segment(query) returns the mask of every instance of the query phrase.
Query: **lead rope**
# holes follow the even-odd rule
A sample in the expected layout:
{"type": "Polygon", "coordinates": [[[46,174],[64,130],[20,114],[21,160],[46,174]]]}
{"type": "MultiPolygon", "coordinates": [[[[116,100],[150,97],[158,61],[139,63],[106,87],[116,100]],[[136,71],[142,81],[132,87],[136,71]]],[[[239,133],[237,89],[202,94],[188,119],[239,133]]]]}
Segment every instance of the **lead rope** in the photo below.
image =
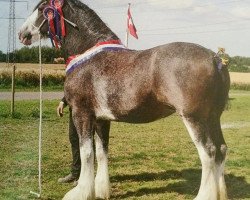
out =
{"type": "Polygon", "coordinates": [[[42,111],[43,105],[43,99],[42,82],[43,73],[42,60],[41,43],[41,35],[39,31],[39,58],[40,76],[40,114],[39,131],[39,193],[41,197],[42,189],[42,177],[41,179],[42,171],[41,167],[42,155],[42,117],[43,109],[42,111]]]}
{"type": "Polygon", "coordinates": [[[38,177],[39,193],[38,193],[31,191],[30,190],[30,194],[36,195],[39,199],[41,197],[42,191],[42,112],[43,114],[42,105],[43,101],[42,82],[43,73],[42,62],[41,42],[41,35],[39,31],[39,59],[40,77],[40,113],[39,130],[39,154],[38,169],[39,173],[38,177]]]}
{"type": "MultiPolygon", "coordinates": [[[[39,198],[41,198],[42,190],[42,122],[43,104],[43,100],[42,81],[43,73],[42,60],[41,41],[41,35],[40,31],[41,27],[45,24],[46,20],[45,18],[40,25],[41,26],[37,27],[33,24],[31,25],[38,31],[39,39],[39,59],[40,77],[40,112],[39,131],[39,150],[38,155],[39,153],[38,169],[39,173],[38,177],[39,193],[31,191],[30,190],[30,194],[32,194],[38,197],[39,198]]],[[[67,22],[75,28],[78,29],[76,24],[66,19],[62,16],[60,17],[63,17],[65,21],[67,22]]]]}

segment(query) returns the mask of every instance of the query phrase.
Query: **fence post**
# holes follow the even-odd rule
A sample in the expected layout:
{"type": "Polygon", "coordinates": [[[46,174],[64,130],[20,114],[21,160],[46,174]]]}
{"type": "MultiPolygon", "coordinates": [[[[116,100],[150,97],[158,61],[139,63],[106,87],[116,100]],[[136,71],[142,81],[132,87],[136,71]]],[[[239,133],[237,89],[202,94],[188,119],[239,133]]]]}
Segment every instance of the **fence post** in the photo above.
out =
{"type": "Polygon", "coordinates": [[[11,103],[11,116],[14,117],[15,109],[15,74],[16,68],[15,64],[13,64],[12,79],[12,96],[11,100],[12,98],[11,103]]]}

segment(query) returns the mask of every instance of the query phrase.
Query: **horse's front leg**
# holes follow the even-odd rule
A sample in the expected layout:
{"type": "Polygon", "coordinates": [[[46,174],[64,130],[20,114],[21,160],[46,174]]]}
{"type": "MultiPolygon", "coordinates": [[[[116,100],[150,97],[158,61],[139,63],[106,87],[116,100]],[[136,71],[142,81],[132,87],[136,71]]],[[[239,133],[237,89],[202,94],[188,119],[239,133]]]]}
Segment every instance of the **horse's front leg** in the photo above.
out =
{"type": "Polygon", "coordinates": [[[104,199],[109,199],[110,195],[110,185],[108,169],[108,148],[109,140],[110,122],[108,121],[98,121],[96,125],[96,131],[97,135],[95,140],[96,144],[96,156],[98,164],[97,172],[95,180],[95,193],[97,198],[104,199]]]}
{"type": "Polygon", "coordinates": [[[95,199],[94,182],[94,161],[93,138],[93,133],[94,133],[93,129],[94,119],[90,117],[89,113],[83,111],[79,109],[74,109],[73,107],[72,112],[73,120],[77,130],[79,137],[79,142],[81,162],[81,171],[77,186],[71,190],[64,196],[63,200],[91,200],[95,199]]]}

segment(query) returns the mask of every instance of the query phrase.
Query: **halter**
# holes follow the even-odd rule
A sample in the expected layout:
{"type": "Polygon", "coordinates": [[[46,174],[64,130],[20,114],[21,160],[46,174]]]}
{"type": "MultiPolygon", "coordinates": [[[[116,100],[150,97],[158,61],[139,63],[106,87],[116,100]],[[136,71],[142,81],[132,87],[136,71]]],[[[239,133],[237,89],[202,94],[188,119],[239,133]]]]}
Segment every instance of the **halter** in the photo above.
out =
{"type": "Polygon", "coordinates": [[[49,29],[48,31],[49,37],[51,41],[53,47],[60,48],[63,40],[66,35],[65,25],[65,21],[67,22],[75,28],[77,28],[77,25],[70,21],[64,18],[63,12],[62,9],[64,2],[64,0],[50,0],[49,5],[48,5],[43,9],[43,13],[44,19],[40,26],[38,28],[39,31],[44,24],[47,20],[49,29]]]}

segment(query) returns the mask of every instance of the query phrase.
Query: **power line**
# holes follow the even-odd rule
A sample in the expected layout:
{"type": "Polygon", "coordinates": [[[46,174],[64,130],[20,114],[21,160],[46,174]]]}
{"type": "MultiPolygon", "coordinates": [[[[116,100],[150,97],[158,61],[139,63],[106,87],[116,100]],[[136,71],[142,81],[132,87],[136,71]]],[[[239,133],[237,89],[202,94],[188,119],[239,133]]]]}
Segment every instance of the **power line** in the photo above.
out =
{"type": "MultiPolygon", "coordinates": [[[[182,8],[169,8],[163,9],[167,11],[168,10],[178,10],[182,11],[184,10],[188,10],[198,7],[208,7],[212,5],[213,4],[203,4],[199,5],[194,5],[184,8],[186,7],[182,8]]],[[[122,8],[126,8],[127,6],[127,4],[120,4],[122,5],[113,6],[109,6],[95,7],[91,7],[94,9],[105,9],[122,8]]],[[[225,1],[216,3],[215,5],[219,5],[235,3],[244,1],[246,0],[234,0],[230,1],[225,1]]],[[[164,0],[157,0],[158,5],[163,4],[167,1],[164,0]],[[159,1],[163,3],[158,3],[159,1]]],[[[138,2],[136,3],[131,4],[135,6],[143,4],[148,4],[144,2],[138,2]]],[[[148,5],[152,6],[151,4],[148,5]]],[[[120,12],[115,12],[118,13],[120,12]]]]}
{"type": "Polygon", "coordinates": [[[15,52],[14,52],[16,49],[16,27],[15,18],[16,20],[15,13],[15,4],[14,0],[10,0],[9,15],[8,19],[9,19],[8,37],[7,57],[7,61],[6,59],[8,66],[11,62],[14,66],[15,62],[15,52]],[[10,55],[11,51],[12,53],[12,55],[10,55]],[[11,57],[12,56],[12,59],[11,57]]]}
{"type": "Polygon", "coordinates": [[[8,40],[7,53],[6,60],[7,66],[9,69],[11,63],[12,65],[13,70],[12,73],[12,93],[11,108],[11,112],[12,118],[14,115],[14,111],[15,105],[14,107],[15,97],[15,71],[16,53],[16,31],[15,8],[15,4],[14,0],[10,0],[9,7],[9,21],[8,36],[8,40]]]}
{"type": "MultiPolygon", "coordinates": [[[[16,0],[14,1],[11,2],[27,2],[29,1],[19,0],[16,0]]],[[[9,3],[11,1],[7,0],[0,0],[0,2],[4,2],[9,3]]]]}
{"type": "MultiPolygon", "coordinates": [[[[19,3],[25,3],[23,2],[27,3],[27,11],[29,7],[29,2],[26,0],[15,0],[10,2],[19,3]]],[[[11,1],[7,0],[0,0],[0,2],[4,2],[8,3],[11,1]]]]}
{"type": "Polygon", "coordinates": [[[174,27],[165,28],[155,29],[147,29],[137,30],[140,31],[163,31],[172,30],[179,29],[194,28],[208,26],[214,26],[224,24],[228,24],[236,22],[249,21],[250,21],[250,19],[244,19],[242,20],[233,20],[221,22],[212,23],[204,24],[199,24],[186,26],[174,27]]]}
{"type": "Polygon", "coordinates": [[[146,32],[146,34],[140,33],[143,34],[145,36],[164,35],[183,35],[188,34],[186,35],[193,34],[199,34],[214,33],[224,32],[231,31],[238,31],[249,30],[250,28],[250,27],[245,27],[247,28],[243,28],[239,29],[240,28],[234,29],[227,29],[215,30],[207,31],[187,32],[180,32],[164,33],[151,33],[147,34],[146,32]]]}
{"type": "Polygon", "coordinates": [[[21,17],[10,18],[8,17],[9,18],[4,17],[0,17],[0,21],[1,19],[3,20],[7,19],[5,20],[14,19],[26,19],[21,17]]]}

